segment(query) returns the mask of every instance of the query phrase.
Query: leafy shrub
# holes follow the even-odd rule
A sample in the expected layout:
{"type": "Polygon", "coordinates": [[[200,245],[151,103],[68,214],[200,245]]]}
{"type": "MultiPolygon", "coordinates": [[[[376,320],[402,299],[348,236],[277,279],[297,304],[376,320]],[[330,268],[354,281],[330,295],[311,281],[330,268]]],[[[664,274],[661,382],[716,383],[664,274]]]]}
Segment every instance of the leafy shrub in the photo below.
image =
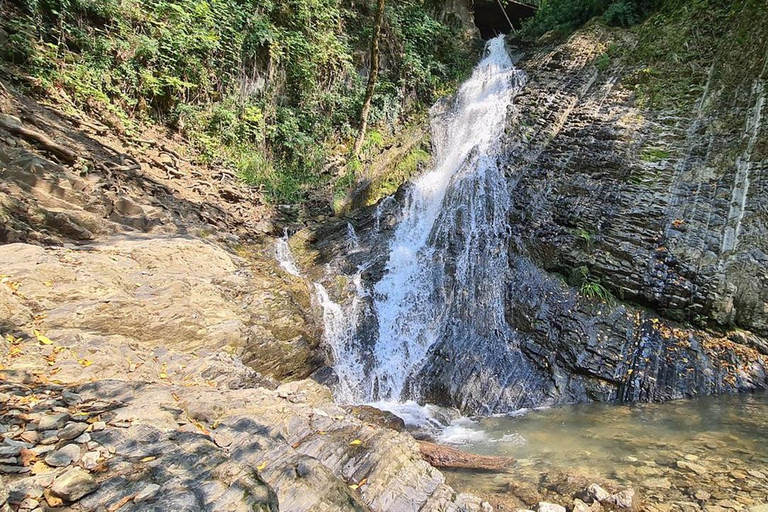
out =
{"type": "Polygon", "coordinates": [[[637,23],[653,12],[658,6],[661,0],[542,0],[534,17],[524,23],[523,36],[534,40],[550,30],[562,35],[568,34],[594,17],[601,16],[604,21],[610,25],[626,27],[637,23]]]}
{"type": "MultiPolygon", "coordinates": [[[[208,162],[230,162],[248,182],[263,187],[275,201],[296,201],[319,180],[329,149],[346,144],[355,132],[365,86],[365,63],[373,19],[367,3],[344,0],[9,0],[0,12],[0,27],[9,37],[0,54],[5,63],[41,80],[47,86],[63,87],[83,109],[99,104],[127,123],[160,122],[182,132],[198,146],[208,162]],[[259,153],[259,164],[251,153],[259,153]]],[[[388,3],[382,48],[387,65],[381,71],[370,120],[379,130],[392,132],[455,85],[470,68],[472,45],[458,26],[442,20],[434,0],[401,0],[388,3]]]]}

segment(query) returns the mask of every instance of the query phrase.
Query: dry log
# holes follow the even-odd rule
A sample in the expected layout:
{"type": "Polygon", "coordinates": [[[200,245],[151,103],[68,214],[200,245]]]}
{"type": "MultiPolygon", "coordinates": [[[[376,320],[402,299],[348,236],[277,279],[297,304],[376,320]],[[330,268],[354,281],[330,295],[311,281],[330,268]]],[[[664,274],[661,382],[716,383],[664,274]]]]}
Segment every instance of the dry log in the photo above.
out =
{"type": "Polygon", "coordinates": [[[464,452],[455,448],[424,441],[418,441],[422,458],[435,467],[440,468],[469,469],[491,471],[499,471],[511,466],[515,459],[505,457],[479,455],[464,452]]]}

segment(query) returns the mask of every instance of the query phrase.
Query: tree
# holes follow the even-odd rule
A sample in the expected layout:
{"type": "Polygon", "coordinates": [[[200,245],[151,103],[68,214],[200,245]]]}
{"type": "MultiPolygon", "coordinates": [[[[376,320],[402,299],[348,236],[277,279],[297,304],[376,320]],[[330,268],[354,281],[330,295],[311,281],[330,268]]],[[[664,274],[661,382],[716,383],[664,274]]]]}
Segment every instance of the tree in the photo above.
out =
{"type": "Polygon", "coordinates": [[[379,42],[384,15],[385,5],[385,0],[378,0],[378,3],[371,43],[371,47],[370,51],[371,59],[369,76],[360,119],[360,129],[354,145],[353,153],[355,157],[359,156],[365,137],[370,109],[373,96],[378,75],[379,61],[379,42]]]}

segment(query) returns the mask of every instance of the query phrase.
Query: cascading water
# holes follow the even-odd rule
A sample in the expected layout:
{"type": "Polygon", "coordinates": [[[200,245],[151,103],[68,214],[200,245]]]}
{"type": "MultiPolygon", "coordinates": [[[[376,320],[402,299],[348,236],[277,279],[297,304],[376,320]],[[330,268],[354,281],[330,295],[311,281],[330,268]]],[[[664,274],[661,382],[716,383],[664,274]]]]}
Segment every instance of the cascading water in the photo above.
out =
{"type": "Polygon", "coordinates": [[[524,74],[515,68],[505,48],[503,35],[488,42],[485,56],[459,90],[449,110],[432,116],[432,138],[434,149],[434,167],[415,181],[409,192],[402,216],[391,243],[385,275],[373,288],[373,307],[380,329],[371,355],[360,345],[358,356],[335,360],[338,376],[349,374],[347,364],[359,365],[361,358],[370,358],[365,377],[355,379],[354,398],[359,401],[402,400],[414,397],[416,393],[410,379],[421,366],[430,347],[444,336],[496,335],[504,328],[502,278],[506,265],[506,250],[508,197],[503,173],[497,165],[506,114],[516,93],[524,83],[524,74]]]}
{"type": "MultiPolygon", "coordinates": [[[[412,183],[389,247],[388,259],[383,277],[370,291],[366,291],[361,280],[362,268],[352,277],[358,294],[344,307],[332,300],[323,284],[314,283],[317,299],[324,310],[325,340],[332,352],[338,382],[334,390],[337,401],[349,403],[376,402],[383,408],[392,408],[394,402],[418,399],[418,387],[413,378],[423,366],[430,348],[438,341],[448,339],[470,344],[480,337],[488,347],[498,343],[508,344],[513,337],[504,319],[504,276],[508,267],[507,254],[509,197],[504,174],[498,164],[506,116],[514,97],[524,84],[524,74],[515,68],[506,50],[503,35],[487,42],[484,57],[461,87],[450,105],[437,105],[432,113],[433,168],[412,183]],[[360,318],[374,314],[378,331],[372,339],[357,331],[360,318]]],[[[290,273],[298,275],[285,240],[279,240],[276,251],[282,267],[290,273]]],[[[360,249],[358,236],[350,223],[347,227],[348,249],[353,253],[360,249]]],[[[381,210],[377,208],[374,228],[379,231],[381,210]]],[[[418,408],[414,402],[408,402],[405,407],[418,408]]]]}

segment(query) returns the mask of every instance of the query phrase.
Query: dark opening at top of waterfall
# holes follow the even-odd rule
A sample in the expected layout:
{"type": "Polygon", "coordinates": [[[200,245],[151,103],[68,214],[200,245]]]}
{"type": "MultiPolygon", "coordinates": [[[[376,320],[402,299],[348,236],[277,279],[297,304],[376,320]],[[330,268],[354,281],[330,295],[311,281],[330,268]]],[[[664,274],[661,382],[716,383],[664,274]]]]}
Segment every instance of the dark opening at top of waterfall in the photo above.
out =
{"type": "Polygon", "coordinates": [[[510,23],[514,26],[515,30],[520,30],[523,20],[534,15],[536,11],[536,7],[524,2],[518,2],[511,0],[474,0],[471,4],[474,16],[474,21],[484,40],[490,39],[502,33],[506,34],[511,31],[510,23]]]}

